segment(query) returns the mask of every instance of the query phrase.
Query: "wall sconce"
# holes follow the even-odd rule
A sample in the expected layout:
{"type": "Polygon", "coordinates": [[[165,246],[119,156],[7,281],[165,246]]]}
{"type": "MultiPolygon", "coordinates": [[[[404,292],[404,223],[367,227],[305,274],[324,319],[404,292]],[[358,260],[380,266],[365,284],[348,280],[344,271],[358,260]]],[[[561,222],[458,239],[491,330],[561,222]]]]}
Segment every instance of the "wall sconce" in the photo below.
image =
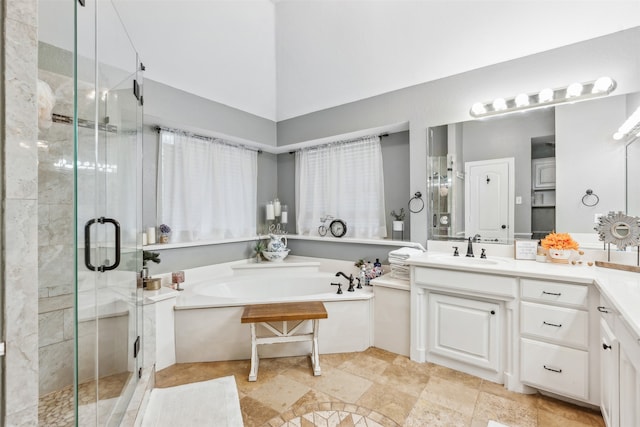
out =
{"type": "Polygon", "coordinates": [[[569,102],[574,102],[608,95],[616,88],[616,82],[609,77],[601,77],[594,81],[580,83],[578,82],[573,83],[568,86],[555,89],[545,88],[536,93],[522,93],[510,98],[497,98],[491,101],[474,103],[470,110],[470,115],[475,118],[480,118],[511,113],[520,111],[546,107],[569,102]]]}
{"type": "Polygon", "coordinates": [[[618,131],[613,134],[613,140],[620,140],[630,135],[636,137],[640,137],[640,107],[638,107],[632,115],[628,117],[618,130],[618,131]]]}

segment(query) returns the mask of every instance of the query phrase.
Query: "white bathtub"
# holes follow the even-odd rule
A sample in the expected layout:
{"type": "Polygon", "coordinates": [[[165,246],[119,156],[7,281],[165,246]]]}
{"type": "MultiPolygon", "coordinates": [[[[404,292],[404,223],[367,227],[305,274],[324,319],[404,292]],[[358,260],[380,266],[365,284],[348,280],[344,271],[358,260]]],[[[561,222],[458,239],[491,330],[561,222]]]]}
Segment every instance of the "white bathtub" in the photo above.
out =
{"type": "MultiPolygon", "coordinates": [[[[339,278],[332,274],[320,272],[301,273],[293,272],[278,274],[261,274],[257,269],[256,274],[224,277],[187,285],[177,301],[175,312],[176,359],[177,363],[246,359],[250,358],[250,334],[249,325],[239,323],[244,305],[263,303],[310,301],[323,301],[329,317],[320,321],[320,353],[352,352],[366,350],[372,343],[372,302],[373,294],[371,286],[351,292],[347,291],[348,286],[342,285],[343,294],[337,294],[337,286],[331,286],[332,282],[346,282],[345,278],[339,278]]],[[[272,357],[306,355],[310,352],[309,343],[289,343],[260,347],[260,357],[272,357]]]]}

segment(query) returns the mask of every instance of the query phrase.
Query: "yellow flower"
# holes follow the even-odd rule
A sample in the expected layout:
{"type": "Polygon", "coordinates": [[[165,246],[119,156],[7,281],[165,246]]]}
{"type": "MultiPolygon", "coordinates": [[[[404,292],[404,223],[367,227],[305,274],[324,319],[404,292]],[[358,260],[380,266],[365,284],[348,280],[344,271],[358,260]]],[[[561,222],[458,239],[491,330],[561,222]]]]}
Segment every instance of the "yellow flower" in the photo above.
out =
{"type": "Polygon", "coordinates": [[[541,246],[546,249],[554,249],[558,250],[571,249],[577,250],[579,247],[578,243],[567,233],[549,233],[545,238],[541,240],[541,246]]]}

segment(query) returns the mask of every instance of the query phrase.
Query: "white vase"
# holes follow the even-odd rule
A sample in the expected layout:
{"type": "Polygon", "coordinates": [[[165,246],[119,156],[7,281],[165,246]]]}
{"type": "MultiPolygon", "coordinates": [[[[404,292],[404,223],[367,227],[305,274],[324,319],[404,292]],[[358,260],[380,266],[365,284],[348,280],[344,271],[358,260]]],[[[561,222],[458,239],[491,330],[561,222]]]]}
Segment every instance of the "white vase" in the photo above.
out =
{"type": "Polygon", "coordinates": [[[568,263],[572,252],[572,250],[568,249],[553,249],[549,248],[548,253],[552,263],[568,263]]]}
{"type": "Polygon", "coordinates": [[[404,222],[402,221],[393,221],[392,230],[395,231],[403,231],[404,229],[404,222]]]}

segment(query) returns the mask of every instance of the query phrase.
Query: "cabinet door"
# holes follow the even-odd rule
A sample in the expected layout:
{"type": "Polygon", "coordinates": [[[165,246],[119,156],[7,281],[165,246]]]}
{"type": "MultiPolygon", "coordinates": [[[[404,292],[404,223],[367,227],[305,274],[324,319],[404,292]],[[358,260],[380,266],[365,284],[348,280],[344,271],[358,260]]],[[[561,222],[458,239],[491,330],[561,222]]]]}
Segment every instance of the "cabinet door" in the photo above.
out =
{"type": "Polygon", "coordinates": [[[619,424],[621,427],[626,426],[640,426],[640,372],[637,371],[628,356],[623,347],[620,347],[619,356],[620,365],[619,367],[620,371],[619,382],[620,388],[619,403],[620,413],[619,424]]]}
{"type": "Polygon", "coordinates": [[[607,324],[605,319],[601,319],[600,324],[601,348],[600,354],[601,398],[601,412],[607,427],[618,427],[618,409],[619,395],[618,382],[619,374],[618,369],[619,345],[618,341],[607,324]]]}
{"type": "Polygon", "coordinates": [[[534,159],[532,163],[533,181],[533,190],[546,189],[551,189],[555,188],[556,178],[556,171],[555,158],[546,158],[542,159],[534,159]]]}
{"type": "Polygon", "coordinates": [[[499,370],[499,347],[500,304],[432,293],[429,300],[429,352],[443,356],[496,372],[499,370]]]}

